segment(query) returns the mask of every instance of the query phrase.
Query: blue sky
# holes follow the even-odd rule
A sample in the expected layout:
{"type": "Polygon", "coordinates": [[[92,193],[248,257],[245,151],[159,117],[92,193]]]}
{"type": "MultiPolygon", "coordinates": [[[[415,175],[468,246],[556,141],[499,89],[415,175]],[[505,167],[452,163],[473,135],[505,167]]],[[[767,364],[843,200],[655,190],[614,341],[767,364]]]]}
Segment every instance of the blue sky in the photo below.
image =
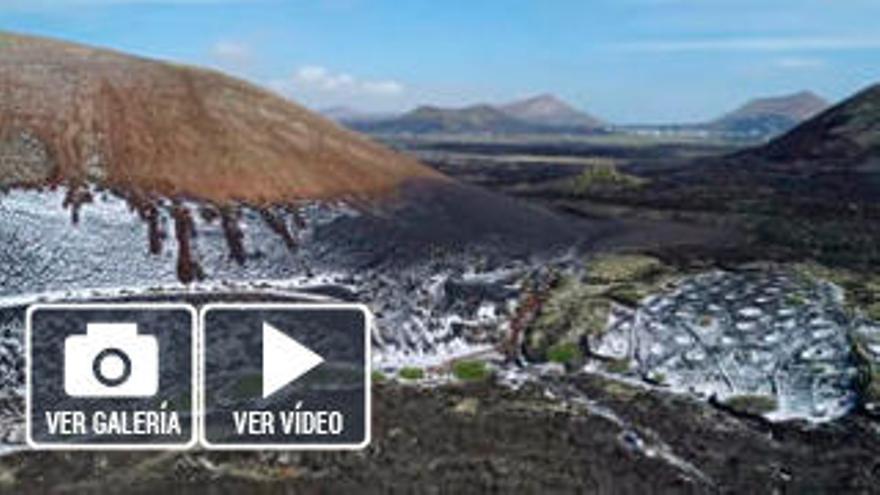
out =
{"type": "Polygon", "coordinates": [[[830,99],[840,99],[880,79],[880,0],[225,0],[0,0],[0,26],[5,30],[53,36],[160,58],[215,67],[270,87],[312,107],[348,105],[371,111],[400,111],[422,103],[458,106],[482,101],[497,102],[550,91],[591,112],[614,122],[676,122],[709,119],[752,97],[810,89],[830,99]]]}

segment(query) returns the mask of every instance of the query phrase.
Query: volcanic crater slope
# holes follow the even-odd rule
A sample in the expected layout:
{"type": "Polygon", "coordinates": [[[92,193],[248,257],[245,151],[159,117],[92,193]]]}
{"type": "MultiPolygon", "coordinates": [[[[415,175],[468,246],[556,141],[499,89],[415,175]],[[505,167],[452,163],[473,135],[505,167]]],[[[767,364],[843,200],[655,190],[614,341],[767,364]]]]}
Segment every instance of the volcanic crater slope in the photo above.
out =
{"type": "Polygon", "coordinates": [[[880,149],[880,84],[875,84],[801,125],[789,133],[754,151],[751,155],[779,162],[813,163],[813,165],[854,166],[863,169],[870,163],[876,164],[880,149]]]}
{"type": "MultiPolygon", "coordinates": [[[[95,217],[108,222],[107,211],[115,211],[112,223],[119,223],[118,207],[110,205],[80,219],[83,204],[124,201],[146,224],[150,252],[160,256],[166,251],[164,240],[172,236],[177,240],[177,277],[186,283],[207,275],[197,251],[218,236],[227,246],[229,259],[239,264],[267,253],[244,242],[265,231],[275,234],[289,252],[298,247],[306,224],[315,219],[317,203],[334,211],[313,238],[325,243],[319,253],[340,252],[374,265],[379,257],[417,257],[445,243],[451,252],[489,239],[494,247],[565,245],[573,241],[569,226],[551,214],[455,182],[432,169],[326,120],[279,96],[217,72],[134,57],[115,52],[29,36],[0,34],[0,188],[7,192],[0,200],[0,232],[10,246],[33,237],[33,229],[50,228],[39,217],[57,209],[58,195],[80,231],[79,238],[93,245],[115,245],[90,238],[112,235],[95,217]],[[215,226],[204,239],[197,239],[199,229],[215,226]]],[[[74,249],[66,245],[64,270],[79,265],[74,249]]],[[[48,252],[45,262],[60,257],[48,252]]],[[[131,262],[139,260],[129,246],[131,262]]]]}
{"type": "Polygon", "coordinates": [[[880,173],[880,84],[876,84],[822,112],[786,133],[765,144],[713,160],[704,160],[694,166],[687,165],[674,170],[647,174],[669,189],[689,188],[688,199],[681,194],[671,196],[673,200],[686,203],[691,199],[710,193],[709,201],[716,205],[723,203],[719,199],[751,197],[755,198],[763,194],[772,194],[790,203],[809,203],[817,210],[826,209],[836,213],[839,207],[848,205],[841,198],[862,203],[868,210],[873,211],[878,191],[880,173]],[[706,191],[693,191],[694,186],[706,187],[706,191]]]}
{"type": "Polygon", "coordinates": [[[746,188],[756,184],[772,187],[776,196],[792,203],[809,205],[811,212],[820,211],[832,216],[849,216],[855,211],[867,219],[877,219],[876,199],[880,188],[880,85],[874,85],[858,93],[763,146],[743,151],[728,158],[723,169],[746,188]]]}
{"type": "Polygon", "coordinates": [[[215,72],[147,60],[98,49],[21,36],[0,36],[0,129],[4,185],[92,182],[138,194],[181,195],[221,202],[235,200],[257,203],[329,198],[384,192],[413,177],[437,177],[430,169],[337,126],[272,93],[215,72]]]}

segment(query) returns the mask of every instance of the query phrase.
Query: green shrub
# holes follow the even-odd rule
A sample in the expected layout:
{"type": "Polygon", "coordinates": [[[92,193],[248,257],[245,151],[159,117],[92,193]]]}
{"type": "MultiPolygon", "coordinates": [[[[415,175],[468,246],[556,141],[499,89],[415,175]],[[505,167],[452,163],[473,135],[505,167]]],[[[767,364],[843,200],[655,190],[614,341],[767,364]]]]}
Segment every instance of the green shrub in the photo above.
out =
{"type": "Polygon", "coordinates": [[[728,407],[736,411],[756,415],[763,415],[775,411],[778,407],[778,402],[776,398],[772,396],[762,395],[737,395],[729,398],[723,403],[728,407]]]}
{"type": "Polygon", "coordinates": [[[622,282],[650,279],[663,271],[665,265],[658,259],[650,256],[639,254],[603,254],[592,259],[587,262],[589,278],[603,283],[622,282]]]}
{"type": "Polygon", "coordinates": [[[581,174],[574,179],[571,188],[573,193],[577,195],[584,195],[605,190],[637,189],[643,186],[647,181],[646,179],[623,173],[619,171],[614,164],[605,163],[592,165],[586,167],[581,174]]]}
{"type": "Polygon", "coordinates": [[[476,360],[461,360],[454,363],[452,367],[453,374],[458,380],[465,381],[481,381],[486,379],[490,374],[485,362],[476,360]]]}
{"type": "Polygon", "coordinates": [[[608,296],[616,302],[631,307],[637,307],[641,301],[647,294],[634,285],[628,284],[622,284],[611,287],[608,292],[608,296]]]}
{"type": "Polygon", "coordinates": [[[542,360],[546,355],[546,350],[556,342],[564,339],[566,335],[572,332],[594,334],[601,334],[605,329],[611,309],[611,303],[607,298],[597,297],[601,293],[594,288],[584,284],[574,277],[568,276],[563,278],[540,309],[540,313],[530,326],[527,337],[526,345],[531,357],[539,356],[542,360]]]}
{"type": "Polygon", "coordinates": [[[630,368],[630,362],[626,359],[617,359],[609,361],[606,365],[606,370],[611,373],[619,373],[617,374],[626,373],[630,368]]]}
{"type": "Polygon", "coordinates": [[[562,364],[569,364],[579,360],[582,358],[582,353],[580,349],[576,344],[568,342],[564,342],[553,345],[547,350],[547,357],[549,361],[562,364]]]}
{"type": "Polygon", "coordinates": [[[790,293],[785,295],[785,301],[787,305],[794,306],[805,306],[808,302],[806,298],[802,294],[790,293]]]}
{"type": "Polygon", "coordinates": [[[424,370],[420,368],[410,367],[404,367],[399,370],[398,375],[401,379],[408,380],[420,380],[424,378],[425,374],[424,370]]]}
{"type": "Polygon", "coordinates": [[[387,379],[386,375],[381,371],[377,370],[375,370],[371,372],[371,380],[373,384],[382,383],[383,383],[388,380],[387,379]]]}

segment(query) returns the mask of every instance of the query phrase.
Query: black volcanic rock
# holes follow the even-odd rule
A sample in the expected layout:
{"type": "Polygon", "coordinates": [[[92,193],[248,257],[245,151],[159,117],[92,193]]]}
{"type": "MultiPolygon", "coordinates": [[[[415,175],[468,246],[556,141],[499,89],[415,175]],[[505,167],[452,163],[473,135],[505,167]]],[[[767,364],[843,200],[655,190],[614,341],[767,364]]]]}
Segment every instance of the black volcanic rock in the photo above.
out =
{"type": "Polygon", "coordinates": [[[356,217],[344,217],[316,231],[314,239],[320,244],[332,245],[338,264],[369,265],[396,265],[416,263],[434,258],[463,258],[467,255],[509,258],[523,258],[544,253],[559,253],[605,233],[607,226],[561,216],[512,198],[484,190],[475,186],[452,182],[414,181],[401,188],[396,198],[378,210],[367,211],[356,217]]]}
{"type": "Polygon", "coordinates": [[[640,191],[631,201],[654,207],[733,213],[749,231],[755,251],[766,258],[814,260],[830,266],[874,271],[880,259],[880,162],[880,86],[875,85],[810,119],[786,134],[763,145],[714,159],[702,159],[660,172],[650,173],[651,186],[640,191]]]}

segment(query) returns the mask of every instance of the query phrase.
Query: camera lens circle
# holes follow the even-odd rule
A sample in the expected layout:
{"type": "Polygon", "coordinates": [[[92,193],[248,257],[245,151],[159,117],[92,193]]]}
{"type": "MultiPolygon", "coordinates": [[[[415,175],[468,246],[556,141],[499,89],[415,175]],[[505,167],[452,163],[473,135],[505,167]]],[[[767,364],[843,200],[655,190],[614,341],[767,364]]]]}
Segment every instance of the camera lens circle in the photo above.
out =
{"type": "Polygon", "coordinates": [[[93,374],[98,381],[103,385],[107,387],[115,387],[125,382],[131,376],[131,361],[127,354],[117,348],[106,348],[97,354],[94,359],[92,365],[93,374]],[[110,358],[117,358],[122,364],[122,372],[117,376],[108,377],[105,373],[102,364],[105,360],[110,358]]]}

